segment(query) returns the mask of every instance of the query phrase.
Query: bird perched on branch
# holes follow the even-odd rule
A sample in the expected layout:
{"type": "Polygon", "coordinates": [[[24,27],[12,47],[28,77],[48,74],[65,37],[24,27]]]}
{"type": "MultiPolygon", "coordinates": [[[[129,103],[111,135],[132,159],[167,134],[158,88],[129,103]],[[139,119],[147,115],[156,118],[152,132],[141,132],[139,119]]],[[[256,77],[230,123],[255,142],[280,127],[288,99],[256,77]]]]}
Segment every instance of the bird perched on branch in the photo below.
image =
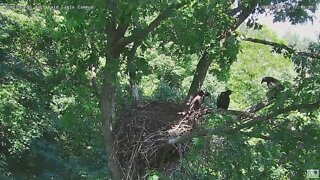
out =
{"type": "Polygon", "coordinates": [[[217,109],[219,109],[219,108],[227,110],[229,106],[230,101],[230,97],[229,97],[232,93],[232,91],[230,90],[228,90],[223,92],[218,96],[217,101],[217,109]]]}
{"type": "Polygon", "coordinates": [[[198,91],[192,99],[190,103],[187,103],[188,106],[189,104],[190,109],[189,107],[189,111],[194,110],[198,110],[201,106],[204,101],[204,100],[206,96],[210,96],[210,93],[206,92],[202,91],[204,90],[199,90],[201,91],[198,91]]]}
{"type": "Polygon", "coordinates": [[[277,94],[284,90],[284,86],[282,84],[278,79],[271,77],[265,77],[261,80],[261,84],[266,83],[267,83],[267,84],[269,91],[267,94],[270,98],[274,98],[277,94]]]}

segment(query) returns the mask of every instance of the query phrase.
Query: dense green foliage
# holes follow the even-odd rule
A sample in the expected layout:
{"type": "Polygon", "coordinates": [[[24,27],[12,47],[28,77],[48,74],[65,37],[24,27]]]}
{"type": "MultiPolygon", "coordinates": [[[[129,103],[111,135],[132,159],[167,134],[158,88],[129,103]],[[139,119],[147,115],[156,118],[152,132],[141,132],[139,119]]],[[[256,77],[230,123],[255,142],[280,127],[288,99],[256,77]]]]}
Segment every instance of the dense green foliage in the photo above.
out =
{"type": "MultiPolygon", "coordinates": [[[[83,72],[87,70],[80,67],[75,68],[77,57],[71,58],[79,52],[64,53],[68,45],[62,37],[65,37],[64,32],[57,32],[52,28],[64,18],[56,14],[47,18],[53,22],[46,23],[45,19],[46,15],[35,13],[29,16],[14,12],[3,8],[1,18],[1,60],[0,64],[1,74],[0,106],[1,142],[1,174],[18,178],[25,176],[44,178],[57,177],[75,178],[82,177],[103,177],[106,173],[106,165],[105,152],[100,129],[100,118],[99,105],[91,89],[86,83],[89,81],[83,72]],[[68,62],[64,61],[64,56],[70,56],[68,62]],[[53,43],[53,37],[58,36],[53,43]]],[[[83,48],[77,44],[70,44],[71,48],[76,45],[78,49],[72,48],[76,51],[83,48]]],[[[71,26],[66,26],[71,29],[71,26]]]]}
{"type": "MultiPolygon", "coordinates": [[[[275,123],[260,124],[254,127],[239,133],[230,135],[224,135],[223,137],[215,136],[211,139],[205,138],[201,138],[195,139],[194,143],[195,147],[188,155],[182,164],[182,172],[192,179],[213,179],[217,178],[236,179],[241,179],[245,178],[254,179],[260,179],[263,177],[266,179],[303,179],[307,169],[311,169],[319,166],[320,155],[318,154],[320,146],[316,142],[319,137],[319,122],[320,118],[318,109],[315,113],[306,113],[306,111],[298,111],[290,113],[286,113],[274,119],[275,123]]],[[[232,101],[231,108],[236,109],[243,110],[253,105],[258,103],[266,98],[266,91],[260,83],[263,76],[272,76],[282,80],[286,87],[285,92],[278,96],[274,104],[262,112],[264,114],[278,110],[291,103],[297,104],[307,102],[313,102],[318,100],[318,88],[312,88],[319,83],[310,83],[318,80],[313,73],[318,72],[312,67],[318,65],[313,60],[305,61],[306,59],[299,56],[293,58],[295,63],[279,54],[272,53],[272,48],[264,45],[244,42],[241,44],[242,52],[238,54],[238,59],[231,67],[230,78],[226,83],[230,89],[235,91],[231,97],[232,101]],[[299,73],[301,64],[306,65],[302,68],[310,73],[307,79],[303,73],[299,73]],[[305,90],[301,90],[302,86],[311,90],[307,94],[305,90]],[[316,64],[309,66],[307,62],[312,62],[316,64]],[[303,82],[304,85],[299,84],[303,82]]],[[[233,121],[232,117],[212,115],[206,118],[206,127],[215,127],[220,125],[225,121],[233,121]]],[[[280,41],[272,34],[264,29],[260,32],[254,31],[245,32],[254,36],[258,36],[275,41],[280,41]]],[[[312,43],[309,48],[315,52],[314,48],[317,43],[312,43]]],[[[186,176],[177,173],[176,177],[181,178],[186,176]]]]}
{"type": "MultiPolygon", "coordinates": [[[[319,107],[312,104],[320,101],[320,64],[319,59],[284,51],[282,48],[242,41],[242,36],[268,40],[279,43],[298,44],[302,51],[320,55],[320,39],[307,45],[303,42],[296,42],[281,40],[266,27],[256,30],[243,26],[236,32],[229,33],[228,29],[232,29],[235,19],[229,15],[232,10],[231,2],[222,0],[212,1],[143,1],[135,2],[119,1],[114,12],[107,10],[105,1],[58,1],[52,2],[48,0],[41,2],[17,1],[8,3],[16,3],[21,6],[36,5],[43,8],[21,8],[11,9],[0,4],[0,175],[16,179],[104,179],[108,174],[108,161],[101,117],[101,84],[107,79],[106,74],[115,70],[116,78],[111,80],[115,87],[115,107],[117,115],[121,115],[123,108],[130,106],[133,101],[129,83],[130,73],[134,72],[141,101],[159,101],[182,102],[188,92],[198,64],[203,52],[207,51],[213,61],[209,65],[202,89],[211,93],[211,97],[205,102],[208,107],[215,108],[216,98],[220,92],[229,89],[233,90],[230,109],[243,111],[267,98],[267,88],[261,85],[262,76],[272,76],[282,81],[285,88],[270,105],[257,113],[259,116],[274,115],[269,119],[232,134],[217,134],[192,139],[193,146],[186,154],[170,177],[180,179],[304,179],[306,170],[320,168],[319,140],[320,136],[320,120],[319,107]],[[169,7],[181,4],[186,3],[185,8],[169,13],[172,17],[163,22],[143,39],[124,46],[115,64],[109,61],[113,37],[106,32],[107,20],[112,19],[128,26],[123,35],[127,36],[138,33],[149,25],[158,13],[169,7]],[[53,5],[73,6],[69,10],[53,9],[53,5]],[[292,106],[302,107],[288,111],[281,111],[292,106]],[[135,52],[131,52],[134,43],[139,44],[135,52]],[[229,34],[224,38],[220,38],[221,34],[229,34]],[[77,5],[84,5],[80,9],[77,5]]],[[[292,1],[285,1],[282,7],[272,11],[277,22],[287,19],[294,24],[304,22],[312,18],[306,11],[315,12],[316,1],[295,1],[295,8],[286,8],[292,1]]],[[[203,120],[201,128],[210,129],[221,127],[236,120],[230,115],[208,114],[203,120]]],[[[154,179],[165,176],[159,172],[151,170],[147,178],[154,179]]],[[[259,12],[265,12],[263,5],[269,5],[275,1],[260,1],[259,12]]],[[[251,7],[250,1],[241,1],[240,7],[251,7]]],[[[259,27],[252,17],[248,26],[259,27]]],[[[243,122],[235,122],[239,125],[243,122]]]]}

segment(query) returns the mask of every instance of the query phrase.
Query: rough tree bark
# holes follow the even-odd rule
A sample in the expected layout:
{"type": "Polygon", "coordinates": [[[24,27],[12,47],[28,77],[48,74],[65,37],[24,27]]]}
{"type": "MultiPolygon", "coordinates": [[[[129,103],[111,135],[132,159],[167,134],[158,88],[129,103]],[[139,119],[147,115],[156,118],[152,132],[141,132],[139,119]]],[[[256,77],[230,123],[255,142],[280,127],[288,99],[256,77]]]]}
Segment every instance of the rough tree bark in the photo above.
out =
{"type": "Polygon", "coordinates": [[[119,70],[119,61],[120,53],[123,47],[117,47],[113,44],[123,35],[122,32],[116,29],[114,22],[110,21],[108,25],[106,30],[108,39],[107,38],[106,61],[106,67],[104,70],[104,78],[101,87],[101,112],[102,116],[103,130],[109,166],[110,176],[114,179],[122,179],[123,175],[120,166],[119,162],[116,155],[117,149],[118,149],[114,140],[114,135],[113,130],[115,129],[116,123],[115,106],[115,102],[116,84],[117,74],[119,70]]]}
{"type": "Polygon", "coordinates": [[[122,179],[123,174],[122,174],[120,166],[118,162],[116,154],[117,148],[115,143],[114,142],[114,134],[113,132],[115,124],[116,117],[115,116],[115,85],[113,81],[115,80],[116,76],[116,75],[115,71],[111,72],[107,72],[105,75],[105,78],[102,84],[101,91],[101,108],[103,127],[103,131],[105,139],[105,143],[106,147],[109,166],[108,165],[111,176],[115,179],[122,179]]]}

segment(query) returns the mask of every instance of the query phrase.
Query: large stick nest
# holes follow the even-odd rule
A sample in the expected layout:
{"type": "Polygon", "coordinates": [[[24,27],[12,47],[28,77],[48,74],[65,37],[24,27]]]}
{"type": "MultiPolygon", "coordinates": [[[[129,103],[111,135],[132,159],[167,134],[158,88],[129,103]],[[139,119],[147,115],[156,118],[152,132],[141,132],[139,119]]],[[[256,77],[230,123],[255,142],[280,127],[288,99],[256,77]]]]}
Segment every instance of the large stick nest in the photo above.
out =
{"type": "Polygon", "coordinates": [[[182,143],[177,145],[169,143],[171,139],[179,137],[193,130],[197,126],[200,117],[204,114],[204,110],[202,108],[196,111],[191,111],[185,110],[180,116],[177,112],[182,112],[183,107],[172,103],[158,103],[154,102],[152,103],[136,105],[125,110],[124,115],[120,118],[122,123],[116,132],[116,144],[118,148],[117,157],[121,166],[124,175],[126,179],[135,178],[140,178],[147,170],[154,169],[161,171],[167,174],[173,171],[178,161],[186,150],[190,147],[190,142],[182,143]]]}

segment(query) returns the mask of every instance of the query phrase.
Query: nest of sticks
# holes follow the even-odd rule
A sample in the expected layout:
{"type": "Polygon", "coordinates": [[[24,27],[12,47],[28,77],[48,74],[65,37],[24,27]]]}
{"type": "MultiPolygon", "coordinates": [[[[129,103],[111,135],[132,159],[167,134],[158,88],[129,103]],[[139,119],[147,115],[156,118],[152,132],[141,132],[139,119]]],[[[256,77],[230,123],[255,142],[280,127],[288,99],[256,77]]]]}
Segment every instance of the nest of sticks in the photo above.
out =
{"type": "Polygon", "coordinates": [[[125,111],[121,119],[122,123],[116,132],[116,141],[118,149],[117,156],[123,172],[125,179],[138,178],[140,179],[147,170],[157,170],[167,175],[168,175],[174,171],[179,160],[182,156],[190,147],[190,142],[186,142],[177,144],[170,143],[170,140],[180,137],[192,131],[198,126],[200,117],[205,114],[205,110],[202,108],[196,111],[182,111],[184,107],[171,103],[158,103],[154,102],[152,103],[136,105],[125,111]]]}

